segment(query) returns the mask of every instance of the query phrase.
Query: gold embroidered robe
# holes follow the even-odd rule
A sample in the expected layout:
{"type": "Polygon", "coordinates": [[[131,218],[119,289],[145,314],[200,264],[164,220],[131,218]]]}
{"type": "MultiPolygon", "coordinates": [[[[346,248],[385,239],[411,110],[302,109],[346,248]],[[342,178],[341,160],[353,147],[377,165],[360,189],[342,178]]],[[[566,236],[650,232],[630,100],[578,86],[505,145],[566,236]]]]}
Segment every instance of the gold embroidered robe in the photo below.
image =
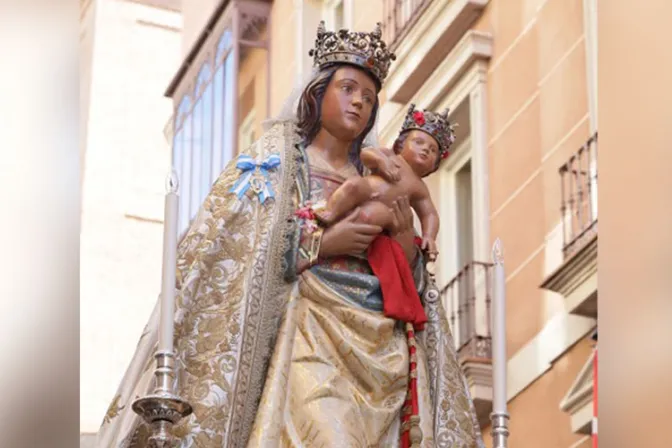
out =
{"type": "MultiPolygon", "coordinates": [[[[383,316],[379,285],[363,259],[336,259],[297,273],[296,267],[305,255],[298,221],[293,213],[301,202],[326,196],[340,182],[337,175],[309,167],[293,123],[277,123],[244,153],[260,161],[272,154],[280,155],[281,165],[267,173],[274,196],[263,203],[251,191],[239,198],[230,191],[242,175],[233,160],[220,176],[179,247],[175,337],[178,394],[190,402],[195,412],[174,430],[183,447],[395,447],[399,444],[400,416],[408,373],[408,347],[400,325],[383,316]]],[[[414,269],[429,321],[423,332],[418,333],[418,384],[423,447],[484,447],[464,376],[458,362],[448,324],[435,285],[427,282],[422,263],[414,269]]],[[[131,410],[132,401],[153,389],[154,354],[158,336],[158,315],[155,309],[99,432],[99,448],[144,447],[149,430],[131,410]]]]}

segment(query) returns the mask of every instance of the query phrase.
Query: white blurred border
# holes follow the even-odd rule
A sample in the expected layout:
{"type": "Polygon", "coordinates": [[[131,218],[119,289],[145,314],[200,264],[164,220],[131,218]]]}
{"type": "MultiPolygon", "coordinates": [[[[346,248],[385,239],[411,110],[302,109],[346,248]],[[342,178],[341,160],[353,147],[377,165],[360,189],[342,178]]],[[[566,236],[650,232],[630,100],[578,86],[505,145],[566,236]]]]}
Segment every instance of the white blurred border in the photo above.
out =
{"type": "Polygon", "coordinates": [[[3,367],[0,376],[0,396],[9,400],[0,407],[0,430],[3,440],[2,446],[23,447],[73,447],[78,445],[79,319],[79,226],[80,174],[78,140],[78,1],[0,1],[0,279],[2,284],[0,322],[0,357],[3,367]]]}

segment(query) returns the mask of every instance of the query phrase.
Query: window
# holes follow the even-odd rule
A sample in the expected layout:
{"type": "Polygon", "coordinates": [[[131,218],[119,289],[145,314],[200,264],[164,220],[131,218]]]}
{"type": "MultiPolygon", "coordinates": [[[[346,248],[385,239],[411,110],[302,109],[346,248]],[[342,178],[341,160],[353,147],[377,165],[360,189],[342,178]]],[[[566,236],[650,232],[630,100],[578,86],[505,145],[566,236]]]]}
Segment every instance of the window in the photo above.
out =
{"type": "MultiPolygon", "coordinates": [[[[245,102],[238,90],[242,64],[253,54],[257,61],[257,69],[269,71],[266,26],[270,5],[263,3],[239,1],[232,1],[224,12],[214,11],[220,18],[218,23],[208,30],[210,37],[206,39],[193,55],[188,56],[177,78],[172,83],[168,93],[177,101],[178,106],[174,115],[172,163],[179,177],[180,197],[179,232],[183,233],[195,216],[214,183],[226,165],[235,155],[239,146],[249,144],[249,138],[255,139],[254,131],[255,115],[246,115],[239,129],[240,112],[239,105],[245,102]],[[266,52],[259,57],[259,51],[266,52]]],[[[248,108],[252,109],[255,105],[253,99],[248,108]]]]}
{"type": "MultiPolygon", "coordinates": [[[[180,230],[184,231],[195,215],[209,191],[212,184],[232,155],[231,144],[224,139],[224,133],[231,128],[231,120],[223,121],[223,111],[229,108],[226,103],[232,103],[233,98],[227,98],[226,93],[231,95],[233,79],[231,50],[217,61],[216,70],[213,74],[211,61],[204,62],[198,73],[194,90],[182,100],[175,123],[176,130],[173,141],[173,165],[178,174],[180,182],[180,230]]],[[[221,39],[224,43],[228,39],[230,33],[226,32],[221,39]]]]}
{"type": "Polygon", "coordinates": [[[473,260],[473,239],[472,194],[471,160],[469,157],[460,168],[454,174],[456,213],[456,227],[460,237],[458,241],[457,252],[456,256],[457,258],[458,267],[464,266],[473,260]]]}
{"type": "Polygon", "coordinates": [[[468,94],[463,94],[462,99],[446,100],[434,109],[440,110],[452,104],[450,119],[451,123],[458,123],[456,146],[452,148],[452,154],[442,165],[437,175],[435,202],[439,211],[441,220],[439,270],[439,282],[444,307],[453,332],[457,348],[462,357],[490,358],[490,311],[491,289],[490,274],[491,270],[489,226],[489,217],[487,173],[487,152],[485,148],[485,129],[482,117],[485,109],[484,84],[476,82],[468,94]]]}
{"type": "Polygon", "coordinates": [[[471,180],[471,168],[470,139],[463,140],[440,169],[438,173],[439,181],[440,198],[435,200],[441,219],[441,230],[439,234],[441,248],[447,248],[441,252],[441,268],[440,282],[446,283],[467,263],[473,260],[473,243],[468,240],[473,240],[473,220],[471,208],[472,185],[471,180]]]}
{"type": "Polygon", "coordinates": [[[327,29],[337,30],[343,28],[351,28],[352,26],[350,18],[351,17],[349,0],[325,0],[323,14],[327,29]]]}
{"type": "Polygon", "coordinates": [[[469,140],[464,140],[450,157],[454,159],[443,167],[439,173],[441,194],[439,208],[441,219],[440,245],[441,249],[441,285],[447,285],[443,295],[444,305],[453,329],[454,337],[458,347],[469,339],[473,326],[472,322],[475,316],[472,315],[470,301],[475,279],[473,278],[474,270],[471,264],[474,260],[473,245],[472,177],[471,162],[471,144],[469,140]]]}

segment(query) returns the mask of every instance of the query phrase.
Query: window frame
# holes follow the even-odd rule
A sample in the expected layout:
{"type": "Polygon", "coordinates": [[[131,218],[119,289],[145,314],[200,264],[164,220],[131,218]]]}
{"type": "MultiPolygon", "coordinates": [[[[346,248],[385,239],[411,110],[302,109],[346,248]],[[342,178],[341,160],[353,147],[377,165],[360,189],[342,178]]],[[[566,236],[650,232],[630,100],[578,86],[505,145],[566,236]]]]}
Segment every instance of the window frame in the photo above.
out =
{"type": "MultiPolygon", "coordinates": [[[[448,284],[468,264],[477,259],[474,250],[474,219],[473,202],[474,190],[472,150],[471,140],[469,136],[460,142],[455,150],[440,169],[439,174],[439,183],[440,195],[438,207],[441,225],[441,231],[439,235],[439,248],[450,248],[446,250],[441,250],[441,261],[439,265],[439,279],[441,288],[448,284]],[[472,200],[471,227],[469,236],[472,240],[471,246],[472,252],[470,260],[460,262],[460,240],[465,235],[460,235],[461,215],[458,204],[459,186],[458,175],[468,163],[472,164],[471,186],[472,200]]],[[[466,330],[469,324],[462,322],[461,315],[456,311],[469,305],[465,302],[468,298],[461,289],[462,285],[458,283],[452,285],[453,294],[443,298],[443,304],[447,319],[453,325],[452,333],[456,348],[460,347],[470,336],[466,330]]],[[[472,316],[473,319],[477,320],[477,316],[472,316]]],[[[465,281],[469,283],[469,278],[465,281]]]]}
{"type": "Polygon", "coordinates": [[[234,0],[222,11],[215,11],[206,28],[207,36],[196,45],[194,57],[188,56],[175,82],[175,87],[169,94],[174,103],[174,118],[172,127],[171,164],[178,175],[180,186],[179,234],[185,232],[196,215],[211,187],[227,164],[238,152],[240,122],[239,111],[240,92],[238,92],[241,51],[247,48],[258,48],[266,50],[266,61],[267,78],[270,79],[270,13],[271,5],[254,1],[234,0]],[[260,26],[266,26],[265,36],[260,31],[260,26]],[[199,127],[193,130],[195,123],[199,127]]]}
{"type": "MultiPolygon", "coordinates": [[[[446,218],[452,223],[456,217],[454,184],[454,176],[467,162],[471,160],[472,194],[472,233],[473,261],[486,262],[491,261],[489,168],[489,154],[487,138],[487,61],[477,61],[455,82],[454,87],[442,101],[437,101],[431,109],[438,110],[448,109],[455,111],[466,102],[469,107],[468,123],[457,123],[461,128],[468,127],[468,134],[459,142],[452,155],[444,162],[440,172],[441,193],[452,191],[452,196],[449,207],[453,207],[452,215],[442,218],[442,232],[448,233],[444,223],[446,218]],[[444,184],[452,176],[453,180],[444,184]]],[[[449,259],[449,263],[439,262],[442,285],[454,277],[464,266],[458,266],[456,254],[449,258],[444,252],[440,258],[449,259]]],[[[455,229],[450,232],[453,242],[457,238],[455,229]]],[[[452,244],[445,246],[442,240],[442,247],[454,247],[452,244]]],[[[451,114],[450,121],[455,121],[451,114]]]]}
{"type": "MultiPolygon", "coordinates": [[[[469,137],[460,143],[452,155],[446,160],[445,165],[440,168],[439,179],[441,198],[440,196],[439,212],[442,229],[439,236],[439,247],[456,248],[459,238],[458,231],[459,223],[457,199],[457,176],[460,170],[472,160],[471,147],[471,138],[469,137]]],[[[446,252],[442,251],[440,277],[442,284],[446,283],[451,279],[463,268],[458,261],[459,255],[458,250],[452,249],[446,252]]],[[[472,197],[473,195],[473,176],[472,178],[472,197]]]]}

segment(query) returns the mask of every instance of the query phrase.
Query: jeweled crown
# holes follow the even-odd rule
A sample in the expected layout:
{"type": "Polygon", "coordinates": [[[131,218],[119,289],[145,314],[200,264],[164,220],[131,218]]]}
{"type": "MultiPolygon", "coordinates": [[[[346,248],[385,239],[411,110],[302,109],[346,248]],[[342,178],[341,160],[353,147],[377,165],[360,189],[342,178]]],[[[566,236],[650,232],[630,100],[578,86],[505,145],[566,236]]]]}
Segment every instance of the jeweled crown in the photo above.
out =
{"type": "Polygon", "coordinates": [[[455,140],[454,126],[448,121],[449,109],[441,113],[415,109],[415,104],[410,103],[400,134],[407,131],[415,129],[424,131],[436,139],[439,149],[440,159],[444,159],[448,157],[450,153],[450,148],[455,140]]]}
{"type": "Polygon", "coordinates": [[[391,62],[395,60],[397,56],[388,49],[386,44],[382,39],[381,23],[377,23],[373,32],[357,32],[344,29],[337,31],[327,31],[323,20],[318,26],[315,47],[309,51],[309,55],[314,58],[314,66],[321,66],[332,63],[345,63],[359,66],[369,71],[376,78],[381,86],[387,76],[391,62]]]}

